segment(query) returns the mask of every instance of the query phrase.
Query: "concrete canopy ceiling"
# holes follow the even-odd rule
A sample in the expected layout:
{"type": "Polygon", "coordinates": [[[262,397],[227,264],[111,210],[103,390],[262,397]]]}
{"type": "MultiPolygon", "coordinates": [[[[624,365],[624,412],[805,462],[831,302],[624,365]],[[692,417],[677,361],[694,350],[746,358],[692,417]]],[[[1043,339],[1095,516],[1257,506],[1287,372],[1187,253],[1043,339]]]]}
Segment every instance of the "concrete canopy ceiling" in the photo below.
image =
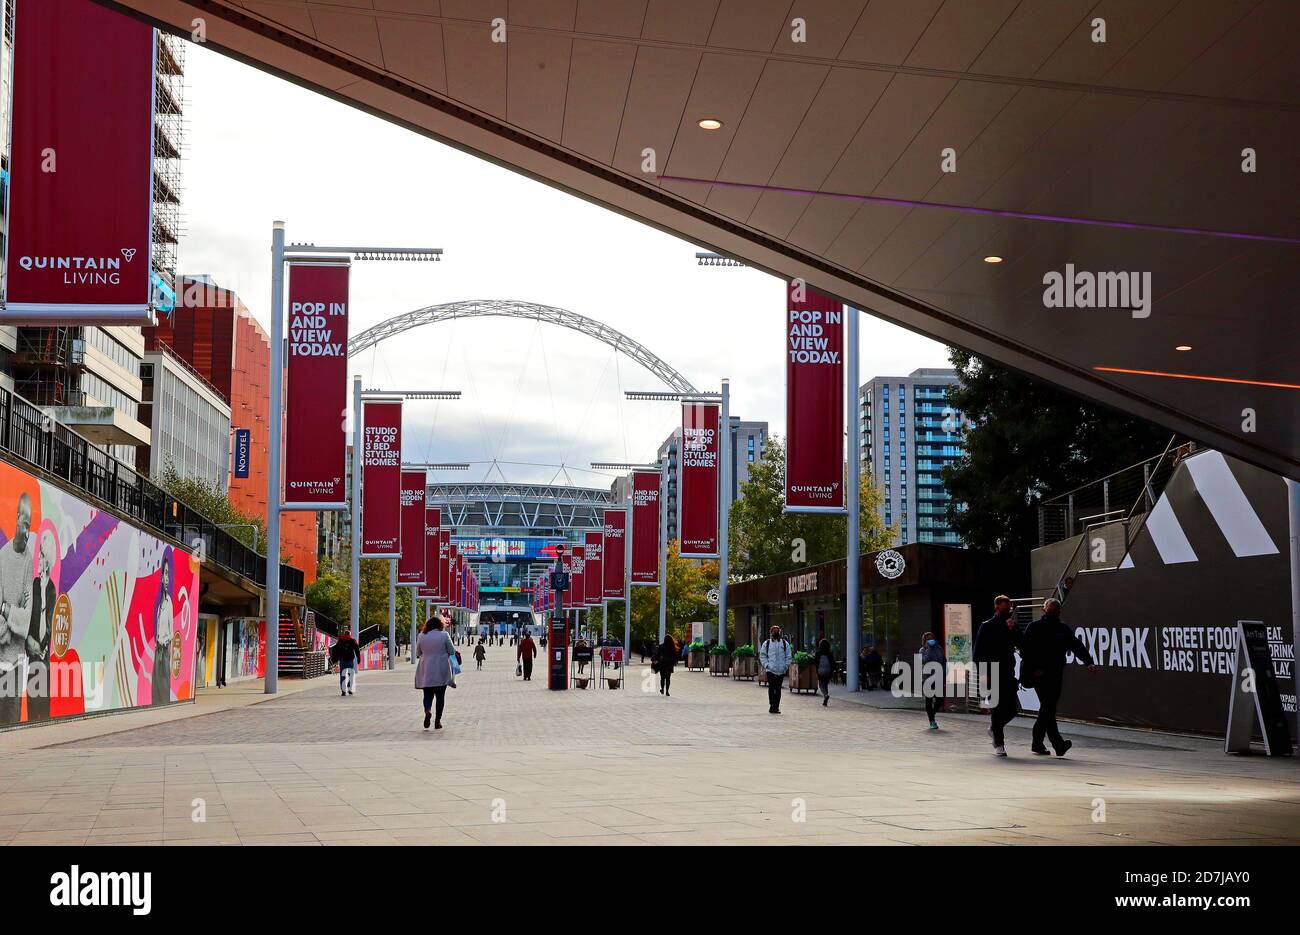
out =
{"type": "Polygon", "coordinates": [[[113,4],[189,35],[201,17],[209,44],[327,94],[779,275],[801,278],[875,315],[997,360],[1292,477],[1300,477],[1300,181],[1300,2],[1293,0],[394,0],[123,0],[113,4]],[[1122,308],[1047,308],[1044,275],[1077,271],[1150,273],[1153,298],[1147,318],[1122,308]],[[945,149],[955,152],[957,172],[941,170],[945,149]],[[505,42],[492,41],[496,16],[505,20],[505,42]],[[1255,152],[1256,172],[1242,171],[1245,149],[1255,152]],[[1096,19],[1105,20],[1106,42],[1093,41],[1096,19]],[[722,121],[720,130],[700,129],[703,117],[722,121]]]}

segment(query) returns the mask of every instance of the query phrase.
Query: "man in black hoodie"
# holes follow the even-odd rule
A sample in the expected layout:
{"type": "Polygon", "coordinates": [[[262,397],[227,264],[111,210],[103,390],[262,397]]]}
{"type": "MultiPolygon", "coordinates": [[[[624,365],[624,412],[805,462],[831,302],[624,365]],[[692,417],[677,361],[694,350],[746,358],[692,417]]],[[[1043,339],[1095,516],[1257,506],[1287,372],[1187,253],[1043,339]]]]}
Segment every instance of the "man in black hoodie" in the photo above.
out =
{"type": "Polygon", "coordinates": [[[1032,752],[1038,755],[1050,755],[1044,744],[1045,737],[1050,740],[1058,758],[1064,756],[1073,744],[1061,736],[1056,721],[1056,710],[1061,692],[1067,652],[1072,652],[1087,665],[1089,672],[1096,672],[1096,666],[1086,646],[1060,618],[1061,601],[1049,597],[1043,604],[1043,616],[1028,626],[1022,639],[1022,675],[1029,674],[1021,680],[1036,691],[1039,699],[1039,713],[1033,728],[1032,752]]]}
{"type": "Polygon", "coordinates": [[[1015,625],[1011,602],[1008,596],[998,595],[994,602],[994,616],[983,622],[977,632],[973,649],[973,659],[979,668],[980,683],[993,697],[990,732],[996,756],[1005,757],[1004,728],[1018,713],[1017,681],[1015,675],[1015,651],[1020,645],[1021,639],[1015,625]]]}

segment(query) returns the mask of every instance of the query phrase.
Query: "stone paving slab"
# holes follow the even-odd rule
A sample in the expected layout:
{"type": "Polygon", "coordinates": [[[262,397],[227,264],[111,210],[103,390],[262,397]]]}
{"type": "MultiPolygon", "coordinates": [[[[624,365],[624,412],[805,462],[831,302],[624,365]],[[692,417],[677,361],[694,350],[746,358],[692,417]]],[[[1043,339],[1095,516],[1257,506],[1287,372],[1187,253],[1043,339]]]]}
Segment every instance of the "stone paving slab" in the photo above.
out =
{"type": "Polygon", "coordinates": [[[361,674],[356,695],[341,699],[333,679],[322,679],[270,700],[124,728],[105,724],[100,735],[85,727],[51,745],[27,741],[0,759],[0,842],[23,844],[768,844],[1004,844],[1300,843],[1300,765],[1294,760],[1226,756],[1205,745],[1106,729],[1065,730],[1076,742],[1068,759],[1032,757],[1028,750],[1029,722],[1020,720],[1008,730],[1011,758],[993,758],[982,718],[941,716],[942,730],[928,731],[922,712],[834,698],[826,708],[813,696],[785,697],[780,717],[767,714],[764,687],[678,671],[672,697],[662,697],[634,664],[626,691],[547,692],[544,680],[522,683],[504,661],[464,673],[448,696],[444,731],[424,731],[411,668],[361,674]],[[206,820],[191,820],[200,799],[206,820]]]}

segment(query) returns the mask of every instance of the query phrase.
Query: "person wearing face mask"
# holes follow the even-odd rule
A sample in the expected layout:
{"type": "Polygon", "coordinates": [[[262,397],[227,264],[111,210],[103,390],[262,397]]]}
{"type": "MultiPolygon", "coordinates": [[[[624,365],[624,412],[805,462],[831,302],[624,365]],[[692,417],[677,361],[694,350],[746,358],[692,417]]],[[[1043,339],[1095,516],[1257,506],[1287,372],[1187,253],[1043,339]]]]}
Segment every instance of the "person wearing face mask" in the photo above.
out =
{"type": "Polygon", "coordinates": [[[927,631],[923,636],[920,653],[921,659],[921,685],[930,730],[937,730],[936,714],[942,708],[944,686],[946,658],[933,633],[927,631]]]}
{"type": "Polygon", "coordinates": [[[991,723],[989,733],[996,756],[1005,757],[1004,727],[1018,714],[1018,685],[1015,674],[1015,651],[1020,647],[1021,638],[1016,626],[1010,598],[1000,594],[994,601],[994,616],[983,622],[977,632],[973,649],[973,660],[979,667],[981,683],[992,697],[991,723]]]}

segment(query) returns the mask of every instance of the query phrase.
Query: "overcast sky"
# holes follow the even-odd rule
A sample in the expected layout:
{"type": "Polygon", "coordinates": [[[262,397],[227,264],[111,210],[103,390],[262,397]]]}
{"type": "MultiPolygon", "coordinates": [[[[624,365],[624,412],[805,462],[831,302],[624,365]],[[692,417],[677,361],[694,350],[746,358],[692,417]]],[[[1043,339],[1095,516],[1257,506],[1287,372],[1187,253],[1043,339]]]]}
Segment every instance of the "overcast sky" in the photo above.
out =
{"type": "MultiPolygon", "coordinates": [[[[289,239],[324,244],[443,247],[442,263],[356,263],[351,282],[351,334],[417,308],[468,299],[513,299],[564,308],[605,323],[641,343],[701,389],[716,389],[721,378],[730,377],[733,415],[770,422],[771,432],[784,435],[783,292],[782,281],[752,269],[696,266],[693,245],[191,44],[186,67],[187,130],[183,209],[187,229],[180,245],[178,273],[207,273],[236,292],[269,332],[271,222],[285,220],[289,239]]],[[[481,319],[424,326],[391,339],[350,362],[368,386],[402,389],[460,389],[458,402],[408,402],[404,418],[405,460],[527,462],[502,466],[511,481],[550,481],[566,463],[576,484],[605,487],[611,477],[584,471],[592,460],[648,461],[680,416],[673,404],[624,401],[622,389],[664,389],[651,374],[598,340],[555,326],[505,319],[481,319]]],[[[864,315],[861,331],[861,378],[948,364],[944,346],[864,315]]],[[[458,479],[484,479],[489,465],[476,464],[458,479]]]]}

